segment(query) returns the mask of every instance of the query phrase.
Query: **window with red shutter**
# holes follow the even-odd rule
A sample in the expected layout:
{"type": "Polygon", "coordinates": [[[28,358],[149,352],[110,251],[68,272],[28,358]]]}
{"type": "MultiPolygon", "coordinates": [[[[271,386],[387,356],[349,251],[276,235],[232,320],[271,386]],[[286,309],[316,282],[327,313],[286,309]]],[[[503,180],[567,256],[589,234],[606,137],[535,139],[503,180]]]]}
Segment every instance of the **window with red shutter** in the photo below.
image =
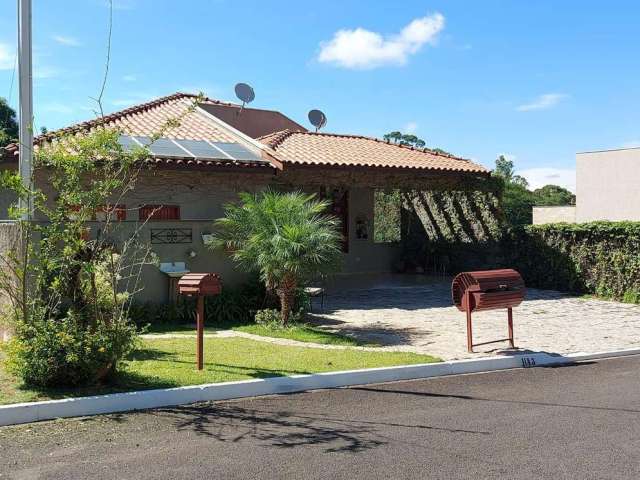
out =
{"type": "Polygon", "coordinates": [[[180,207],[177,205],[145,205],[139,208],[139,217],[140,221],[147,221],[180,220],[180,207]]]}
{"type": "Polygon", "coordinates": [[[101,221],[105,221],[108,213],[111,213],[111,218],[120,221],[126,221],[126,206],[122,204],[117,204],[115,205],[103,205],[99,207],[97,211],[95,216],[96,220],[101,221]]]}

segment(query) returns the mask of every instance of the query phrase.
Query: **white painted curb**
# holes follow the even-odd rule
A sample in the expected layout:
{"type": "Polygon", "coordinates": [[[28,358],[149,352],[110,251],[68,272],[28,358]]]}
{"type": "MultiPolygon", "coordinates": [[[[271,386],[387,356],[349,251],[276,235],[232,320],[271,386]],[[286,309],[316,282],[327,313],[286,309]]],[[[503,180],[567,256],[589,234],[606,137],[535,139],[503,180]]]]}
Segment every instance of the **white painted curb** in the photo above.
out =
{"type": "Polygon", "coordinates": [[[537,353],[506,357],[495,357],[424,364],[290,376],[163,389],[150,390],[57,400],[23,403],[0,406],[0,426],[63,418],[120,412],[228,399],[297,392],[316,389],[330,388],[452,375],[476,373],[507,369],[553,365],[598,359],[640,354],[640,348],[619,351],[562,355],[537,353]]]}

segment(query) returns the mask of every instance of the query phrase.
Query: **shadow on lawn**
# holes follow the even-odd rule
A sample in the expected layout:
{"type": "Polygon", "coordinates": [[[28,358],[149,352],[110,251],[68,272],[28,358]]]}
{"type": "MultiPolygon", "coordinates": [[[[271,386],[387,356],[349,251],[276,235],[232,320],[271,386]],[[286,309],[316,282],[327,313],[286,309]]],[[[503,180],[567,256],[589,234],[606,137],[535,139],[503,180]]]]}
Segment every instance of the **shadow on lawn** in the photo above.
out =
{"type": "Polygon", "coordinates": [[[171,380],[148,376],[125,370],[120,370],[109,381],[108,383],[90,386],[80,387],[44,388],[26,385],[21,385],[17,387],[18,390],[34,392],[45,398],[52,399],[61,399],[68,398],[100,395],[125,392],[139,390],[145,390],[178,387],[180,385],[171,380]]]}

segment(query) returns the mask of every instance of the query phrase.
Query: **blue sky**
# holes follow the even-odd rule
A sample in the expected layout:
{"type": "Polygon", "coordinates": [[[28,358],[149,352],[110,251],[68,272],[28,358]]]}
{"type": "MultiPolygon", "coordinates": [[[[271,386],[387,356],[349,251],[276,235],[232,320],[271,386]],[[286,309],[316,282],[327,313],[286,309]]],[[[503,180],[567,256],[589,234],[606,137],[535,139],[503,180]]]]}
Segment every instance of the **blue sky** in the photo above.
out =
{"type": "MultiPolygon", "coordinates": [[[[490,166],[499,153],[509,154],[535,187],[540,183],[573,184],[574,152],[640,145],[640,41],[638,35],[640,1],[539,0],[421,1],[230,1],[115,0],[112,54],[104,109],[111,111],[176,91],[202,91],[214,98],[234,101],[233,86],[238,81],[250,82],[257,92],[254,106],[277,109],[306,125],[306,112],[320,107],[328,116],[326,131],[380,136],[391,130],[411,131],[426,140],[428,146],[439,147],[490,166]]],[[[105,0],[57,1],[34,0],[35,125],[52,129],[94,117],[94,102],[104,70],[108,11],[105,0]]],[[[0,97],[10,94],[16,39],[16,0],[0,0],[0,97]]],[[[16,104],[17,91],[14,83],[11,103],[16,104]]]]}

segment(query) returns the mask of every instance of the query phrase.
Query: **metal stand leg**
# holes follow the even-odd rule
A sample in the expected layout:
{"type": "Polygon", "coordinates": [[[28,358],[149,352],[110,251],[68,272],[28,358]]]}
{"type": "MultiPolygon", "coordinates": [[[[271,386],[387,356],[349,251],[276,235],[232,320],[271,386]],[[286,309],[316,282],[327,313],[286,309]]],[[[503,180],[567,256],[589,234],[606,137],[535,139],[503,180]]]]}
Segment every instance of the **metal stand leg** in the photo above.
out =
{"type": "Polygon", "coordinates": [[[467,308],[466,312],[467,326],[467,341],[468,351],[469,353],[473,353],[473,347],[472,326],[471,311],[467,308]]]}
{"type": "Polygon", "coordinates": [[[203,347],[204,313],[204,296],[200,295],[199,294],[197,302],[197,353],[196,351],[197,369],[199,370],[203,370],[203,347]]]}
{"type": "Polygon", "coordinates": [[[508,335],[509,343],[511,348],[515,348],[514,343],[513,322],[513,318],[512,309],[510,306],[508,309],[508,335]]]}

